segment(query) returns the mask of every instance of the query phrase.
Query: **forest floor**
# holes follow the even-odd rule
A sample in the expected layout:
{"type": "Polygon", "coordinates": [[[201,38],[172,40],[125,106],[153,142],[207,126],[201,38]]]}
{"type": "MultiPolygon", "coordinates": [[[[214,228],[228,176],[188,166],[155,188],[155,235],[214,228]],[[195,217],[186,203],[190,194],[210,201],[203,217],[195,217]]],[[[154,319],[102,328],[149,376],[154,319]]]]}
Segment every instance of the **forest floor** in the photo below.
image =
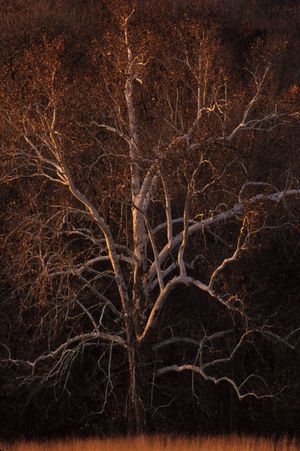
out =
{"type": "Polygon", "coordinates": [[[231,436],[206,437],[208,438],[201,437],[192,439],[186,438],[175,438],[164,436],[141,436],[134,438],[102,439],[79,439],[75,438],[60,441],[38,442],[28,442],[24,441],[11,444],[0,443],[0,451],[129,451],[133,450],[138,451],[237,451],[293,451],[300,450],[300,444],[295,441],[284,438],[277,440],[244,436],[229,435],[231,436]]]}

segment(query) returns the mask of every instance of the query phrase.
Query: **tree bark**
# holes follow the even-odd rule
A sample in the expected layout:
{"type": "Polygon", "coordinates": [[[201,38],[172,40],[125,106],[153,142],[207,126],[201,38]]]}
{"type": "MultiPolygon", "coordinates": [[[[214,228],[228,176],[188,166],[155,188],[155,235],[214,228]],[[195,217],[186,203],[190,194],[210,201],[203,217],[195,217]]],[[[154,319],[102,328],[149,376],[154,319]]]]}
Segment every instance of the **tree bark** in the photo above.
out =
{"type": "Polygon", "coordinates": [[[145,430],[145,422],[143,406],[141,396],[141,391],[139,369],[137,352],[135,340],[133,338],[132,342],[128,348],[128,355],[129,377],[129,386],[127,406],[127,429],[129,434],[142,434],[145,430]]]}

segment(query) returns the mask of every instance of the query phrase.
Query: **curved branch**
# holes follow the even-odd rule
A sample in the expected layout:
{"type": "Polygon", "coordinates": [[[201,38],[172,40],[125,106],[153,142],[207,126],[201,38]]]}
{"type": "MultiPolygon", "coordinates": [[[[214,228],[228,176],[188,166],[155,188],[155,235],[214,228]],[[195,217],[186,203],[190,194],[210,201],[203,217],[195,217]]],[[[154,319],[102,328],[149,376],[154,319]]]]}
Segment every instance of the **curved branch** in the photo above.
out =
{"type": "MultiPolygon", "coordinates": [[[[259,194],[234,205],[232,209],[222,212],[211,218],[204,219],[198,222],[191,223],[187,229],[188,235],[194,234],[203,229],[229,220],[236,217],[241,217],[244,211],[244,204],[250,205],[260,201],[270,201],[278,203],[287,197],[300,196],[300,189],[293,189],[267,194],[259,194]]],[[[159,256],[161,266],[171,252],[182,243],[183,236],[183,232],[181,232],[172,239],[170,246],[168,242],[161,251],[159,256]]],[[[148,272],[148,279],[151,281],[155,275],[155,263],[152,263],[148,272]]],[[[156,232],[167,225],[165,223],[155,228],[153,232],[156,232]]],[[[180,218],[173,220],[173,225],[175,222],[183,222],[183,218],[180,218]]]]}

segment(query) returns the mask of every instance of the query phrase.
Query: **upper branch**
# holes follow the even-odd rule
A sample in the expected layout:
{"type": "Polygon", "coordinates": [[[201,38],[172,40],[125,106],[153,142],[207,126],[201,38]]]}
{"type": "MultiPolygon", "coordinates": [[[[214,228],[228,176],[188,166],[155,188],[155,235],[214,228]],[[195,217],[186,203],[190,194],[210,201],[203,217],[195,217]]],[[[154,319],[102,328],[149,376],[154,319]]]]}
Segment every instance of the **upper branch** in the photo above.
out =
{"type": "MultiPolygon", "coordinates": [[[[205,228],[228,221],[236,217],[241,217],[244,212],[244,202],[249,205],[254,204],[260,201],[270,201],[278,203],[284,199],[290,197],[295,197],[300,196],[300,189],[291,189],[289,190],[281,191],[269,194],[258,194],[248,199],[235,204],[233,208],[218,214],[216,216],[198,221],[189,222],[187,230],[188,235],[191,235],[205,228]]],[[[166,259],[175,248],[181,245],[183,238],[183,231],[173,237],[171,244],[167,243],[159,253],[160,264],[162,265],[166,259]]],[[[155,275],[155,265],[153,262],[149,269],[148,274],[149,280],[152,280],[155,275]]],[[[183,222],[183,218],[178,218],[173,220],[173,224],[177,222],[183,222]]],[[[159,230],[162,226],[158,226],[154,231],[155,232],[159,230]]],[[[162,225],[166,227],[167,223],[162,225]]]]}

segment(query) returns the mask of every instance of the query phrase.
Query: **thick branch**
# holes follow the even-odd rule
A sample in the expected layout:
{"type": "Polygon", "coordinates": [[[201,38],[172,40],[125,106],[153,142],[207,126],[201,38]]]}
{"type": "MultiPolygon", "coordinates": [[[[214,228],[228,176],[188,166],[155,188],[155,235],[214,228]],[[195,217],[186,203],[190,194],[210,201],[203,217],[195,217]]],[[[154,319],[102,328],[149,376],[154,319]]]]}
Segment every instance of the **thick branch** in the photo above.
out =
{"type": "MultiPolygon", "coordinates": [[[[196,233],[203,229],[220,223],[228,221],[236,216],[241,217],[244,211],[244,202],[248,205],[254,204],[260,201],[270,201],[278,203],[282,200],[289,197],[300,196],[300,189],[294,189],[290,190],[287,190],[270,194],[259,194],[248,199],[244,199],[243,202],[235,204],[233,208],[225,212],[223,212],[211,218],[203,219],[202,221],[190,223],[187,231],[189,235],[196,233]]],[[[171,252],[182,243],[183,236],[183,232],[182,232],[173,237],[170,247],[169,243],[164,246],[159,255],[160,262],[161,266],[171,252]]],[[[153,262],[148,272],[148,279],[151,281],[155,275],[155,265],[153,262]]],[[[153,230],[155,232],[166,226],[165,223],[153,230]]],[[[173,224],[177,222],[182,222],[184,218],[180,218],[173,220],[173,224]]]]}

